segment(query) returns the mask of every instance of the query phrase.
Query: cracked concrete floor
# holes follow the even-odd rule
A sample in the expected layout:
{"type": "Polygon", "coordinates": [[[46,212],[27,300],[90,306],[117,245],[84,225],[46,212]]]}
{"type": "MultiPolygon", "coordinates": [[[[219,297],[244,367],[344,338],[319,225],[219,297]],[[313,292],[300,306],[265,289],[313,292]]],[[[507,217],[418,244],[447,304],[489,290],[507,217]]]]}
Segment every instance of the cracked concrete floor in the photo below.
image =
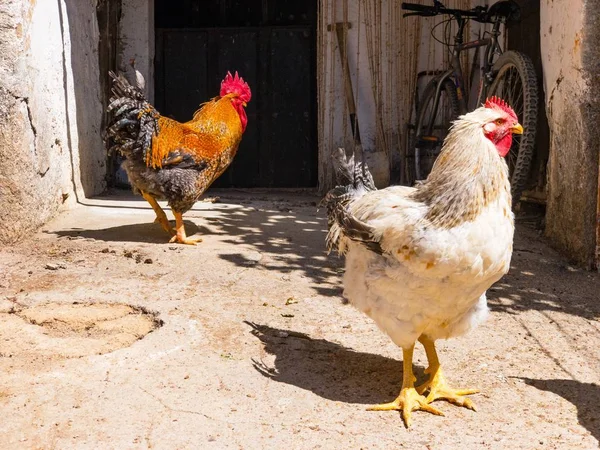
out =
{"type": "MultiPolygon", "coordinates": [[[[545,244],[534,229],[519,225],[511,273],[488,292],[492,313],[488,322],[466,337],[442,343],[440,353],[448,378],[458,386],[478,386],[483,393],[473,396],[478,413],[443,403],[435,404],[447,414],[442,418],[417,411],[410,431],[405,429],[398,414],[366,412],[365,405],[394,399],[401,381],[401,353],[371,321],[341,301],[339,279],[342,261],[324,254],[325,217],[314,208],[319,198],[297,193],[218,191],[219,203],[200,202],[186,215],[188,234],[201,233],[205,241],[196,247],[169,245],[146,202],[125,193],[90,200],[63,214],[26,242],[0,250],[0,404],[4,416],[0,424],[0,449],[94,448],[113,449],[256,448],[286,448],[535,449],[597,449],[600,432],[600,276],[571,267],[545,244]],[[163,322],[157,329],[136,320],[136,310],[163,322]],[[62,316],[48,318],[48,309],[62,311],[62,316]]],[[[422,377],[426,359],[420,347],[415,354],[416,375],[422,377]]]]}

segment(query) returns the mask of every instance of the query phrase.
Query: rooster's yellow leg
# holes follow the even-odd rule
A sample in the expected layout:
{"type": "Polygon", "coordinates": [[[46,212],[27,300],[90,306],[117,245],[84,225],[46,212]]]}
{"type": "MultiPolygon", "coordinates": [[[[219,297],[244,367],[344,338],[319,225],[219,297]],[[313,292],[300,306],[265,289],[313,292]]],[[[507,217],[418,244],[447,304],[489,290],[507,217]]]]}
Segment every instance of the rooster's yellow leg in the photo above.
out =
{"type": "Polygon", "coordinates": [[[403,378],[402,387],[399,395],[393,402],[371,406],[367,410],[376,411],[386,411],[397,410],[402,412],[402,417],[407,428],[411,425],[411,412],[417,410],[423,410],[438,415],[444,415],[441,411],[429,405],[427,399],[416,391],[414,386],[415,378],[413,373],[412,364],[414,345],[407,349],[403,349],[403,378]]]}
{"type": "Polygon", "coordinates": [[[156,216],[155,223],[160,223],[162,228],[168,233],[172,235],[174,234],[174,230],[171,226],[165,213],[157,202],[156,199],[149,194],[142,191],[141,194],[145,200],[149,203],[155,212],[156,216]]]}
{"type": "Polygon", "coordinates": [[[423,335],[418,339],[423,345],[425,349],[429,365],[425,372],[430,375],[429,380],[416,388],[419,393],[423,394],[428,391],[427,402],[432,402],[439,399],[444,399],[456,405],[465,407],[474,411],[477,410],[471,400],[466,395],[474,394],[480,391],[476,389],[454,389],[449,387],[441,369],[435,346],[434,341],[423,335]]]}
{"type": "Polygon", "coordinates": [[[173,211],[176,221],[176,232],[175,236],[173,236],[169,242],[173,243],[174,242],[191,245],[195,245],[203,240],[201,238],[197,238],[193,239],[187,237],[184,226],[183,218],[182,217],[182,213],[177,212],[173,211]]]}

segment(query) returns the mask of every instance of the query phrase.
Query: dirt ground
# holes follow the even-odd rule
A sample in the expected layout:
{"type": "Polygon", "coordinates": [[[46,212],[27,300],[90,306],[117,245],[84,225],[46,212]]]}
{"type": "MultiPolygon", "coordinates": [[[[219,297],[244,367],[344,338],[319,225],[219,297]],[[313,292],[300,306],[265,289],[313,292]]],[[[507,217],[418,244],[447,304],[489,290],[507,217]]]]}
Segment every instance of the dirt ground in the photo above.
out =
{"type": "MultiPolygon", "coordinates": [[[[168,244],[147,203],[126,193],[84,201],[77,209],[65,213],[25,242],[0,251],[0,449],[100,448],[129,449],[240,448],[343,449],[594,449],[600,438],[600,275],[576,269],[549,248],[531,223],[519,222],[511,272],[487,293],[492,312],[489,321],[468,336],[442,343],[440,355],[450,381],[458,387],[479,387],[482,393],[473,396],[478,413],[440,402],[445,418],[416,411],[411,430],[405,429],[397,412],[366,412],[366,405],[394,399],[401,382],[401,351],[365,316],[342,302],[340,284],[341,260],[324,252],[325,218],[316,208],[319,198],[303,193],[243,192],[230,190],[210,193],[221,197],[219,203],[200,202],[186,215],[188,234],[200,233],[205,241],[196,247],[168,244]]],[[[415,372],[420,379],[427,361],[421,348],[415,352],[415,372]]]]}

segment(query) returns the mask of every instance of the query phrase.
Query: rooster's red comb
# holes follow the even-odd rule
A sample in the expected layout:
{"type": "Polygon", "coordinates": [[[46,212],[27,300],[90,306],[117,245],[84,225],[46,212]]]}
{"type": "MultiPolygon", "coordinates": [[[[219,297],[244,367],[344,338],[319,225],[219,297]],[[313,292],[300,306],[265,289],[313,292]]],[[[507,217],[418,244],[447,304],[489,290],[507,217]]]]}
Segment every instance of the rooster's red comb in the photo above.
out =
{"type": "Polygon", "coordinates": [[[488,108],[498,108],[502,110],[511,116],[517,121],[517,116],[513,109],[502,99],[496,96],[492,96],[486,100],[485,107],[488,108]]]}
{"type": "Polygon", "coordinates": [[[251,92],[250,88],[243,78],[239,76],[237,70],[233,76],[229,70],[227,74],[221,83],[221,89],[220,96],[224,96],[230,93],[234,93],[238,95],[241,100],[245,102],[249,102],[251,97],[251,92]]]}

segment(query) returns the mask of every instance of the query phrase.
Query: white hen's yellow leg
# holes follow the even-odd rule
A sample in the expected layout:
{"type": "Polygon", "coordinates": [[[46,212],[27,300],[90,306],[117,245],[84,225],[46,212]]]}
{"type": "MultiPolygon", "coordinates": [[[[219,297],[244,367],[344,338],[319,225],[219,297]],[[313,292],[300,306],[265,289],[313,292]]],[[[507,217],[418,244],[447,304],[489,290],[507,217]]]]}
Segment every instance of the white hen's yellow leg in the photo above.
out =
{"type": "Polygon", "coordinates": [[[156,216],[155,223],[160,223],[162,228],[171,235],[174,235],[175,231],[171,226],[167,217],[164,211],[157,202],[156,199],[149,194],[142,191],[141,194],[145,200],[149,203],[155,212],[156,216]]]}
{"type": "Polygon", "coordinates": [[[195,245],[203,240],[201,238],[197,238],[193,239],[187,237],[184,226],[183,218],[182,217],[182,213],[177,212],[173,211],[176,221],[176,234],[172,237],[170,241],[171,243],[175,242],[190,245],[195,245]]]}
{"type": "Polygon", "coordinates": [[[480,392],[476,389],[453,389],[449,387],[441,369],[434,341],[423,335],[418,339],[423,345],[425,349],[429,365],[425,372],[430,375],[429,380],[416,388],[421,395],[428,391],[427,402],[432,402],[439,399],[444,399],[456,405],[465,407],[474,411],[477,410],[470,399],[464,396],[480,392]]]}
{"type": "Polygon", "coordinates": [[[403,378],[402,387],[399,395],[393,402],[371,406],[367,410],[376,411],[384,411],[397,410],[402,412],[402,417],[407,428],[411,425],[411,417],[412,411],[421,410],[429,412],[438,415],[444,415],[441,411],[429,405],[427,399],[416,391],[414,386],[415,378],[413,373],[412,364],[414,345],[408,349],[403,349],[403,378]]]}

